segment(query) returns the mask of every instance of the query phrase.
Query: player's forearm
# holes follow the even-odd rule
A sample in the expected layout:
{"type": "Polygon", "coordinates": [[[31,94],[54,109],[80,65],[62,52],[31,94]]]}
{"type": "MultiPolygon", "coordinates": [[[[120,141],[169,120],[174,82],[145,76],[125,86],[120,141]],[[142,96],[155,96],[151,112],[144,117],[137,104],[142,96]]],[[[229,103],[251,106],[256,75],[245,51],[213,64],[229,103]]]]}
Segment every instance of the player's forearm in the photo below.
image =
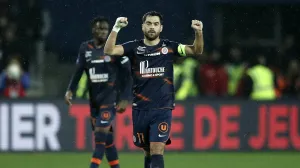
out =
{"type": "Polygon", "coordinates": [[[120,84],[120,98],[123,100],[128,100],[130,98],[132,87],[132,81],[133,83],[131,76],[130,70],[126,69],[120,69],[123,70],[123,73],[122,72],[121,70],[122,75],[121,73],[120,77],[121,75],[120,84]]]}
{"type": "Polygon", "coordinates": [[[201,55],[203,52],[204,45],[203,34],[202,30],[197,30],[199,31],[195,31],[195,38],[193,46],[194,54],[197,56],[201,55]]]}
{"type": "Polygon", "coordinates": [[[116,46],[117,34],[119,34],[115,31],[111,31],[111,32],[106,42],[104,49],[104,53],[108,55],[112,55],[114,54],[113,52],[116,46]]]}
{"type": "Polygon", "coordinates": [[[132,92],[132,81],[130,77],[129,79],[131,80],[127,80],[125,83],[125,85],[122,89],[121,87],[120,94],[120,98],[123,100],[129,100],[131,94],[132,94],[131,90],[132,92]]]}
{"type": "Polygon", "coordinates": [[[74,93],[76,89],[80,79],[84,70],[84,68],[82,67],[77,67],[75,72],[72,77],[67,90],[72,92],[73,93],[74,93]]]}

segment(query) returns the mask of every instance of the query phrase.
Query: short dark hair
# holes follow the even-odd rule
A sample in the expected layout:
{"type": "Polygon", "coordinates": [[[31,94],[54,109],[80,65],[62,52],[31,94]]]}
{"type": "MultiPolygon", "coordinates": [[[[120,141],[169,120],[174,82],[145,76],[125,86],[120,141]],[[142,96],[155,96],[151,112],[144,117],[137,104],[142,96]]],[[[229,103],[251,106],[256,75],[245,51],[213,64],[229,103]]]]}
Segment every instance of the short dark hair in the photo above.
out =
{"type": "Polygon", "coordinates": [[[144,23],[145,22],[147,17],[150,16],[155,16],[159,17],[161,25],[163,22],[163,15],[160,13],[155,11],[151,11],[146,13],[145,13],[142,18],[142,22],[144,23]]]}
{"type": "Polygon", "coordinates": [[[95,17],[91,22],[91,27],[96,26],[94,25],[98,22],[105,22],[109,24],[109,23],[108,19],[102,16],[97,16],[99,17],[95,17]]]}

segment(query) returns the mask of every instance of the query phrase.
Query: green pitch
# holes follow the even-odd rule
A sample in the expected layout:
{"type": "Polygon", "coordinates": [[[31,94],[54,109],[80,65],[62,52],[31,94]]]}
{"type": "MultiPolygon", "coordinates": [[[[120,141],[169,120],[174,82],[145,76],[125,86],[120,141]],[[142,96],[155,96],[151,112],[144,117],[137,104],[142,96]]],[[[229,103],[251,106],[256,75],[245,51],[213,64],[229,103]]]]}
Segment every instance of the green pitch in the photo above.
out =
{"type": "MultiPolygon", "coordinates": [[[[167,153],[165,157],[165,167],[168,168],[294,168],[299,167],[300,153],[211,153],[203,152],[201,153],[167,153]]],[[[0,153],[0,167],[3,168],[88,168],[91,154],[87,153],[37,153],[33,154],[31,153],[9,154],[0,153]]],[[[120,158],[121,168],[143,168],[143,153],[120,153],[120,158]]],[[[99,167],[104,168],[109,168],[105,160],[104,163],[99,167]]]]}

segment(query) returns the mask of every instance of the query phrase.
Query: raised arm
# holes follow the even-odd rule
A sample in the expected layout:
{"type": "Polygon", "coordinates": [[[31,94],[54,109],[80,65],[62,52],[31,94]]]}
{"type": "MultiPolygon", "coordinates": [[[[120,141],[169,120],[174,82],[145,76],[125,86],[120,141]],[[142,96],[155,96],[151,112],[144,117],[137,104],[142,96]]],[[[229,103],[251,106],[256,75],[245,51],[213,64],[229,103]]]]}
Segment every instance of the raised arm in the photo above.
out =
{"type": "Polygon", "coordinates": [[[123,56],[124,52],[124,49],[122,45],[116,45],[116,42],[118,33],[122,28],[127,26],[128,24],[127,18],[125,17],[118,17],[116,21],[114,26],[108,38],[104,47],[104,53],[108,55],[115,56],[123,56]]]}
{"type": "Polygon", "coordinates": [[[195,39],[193,45],[186,45],[180,44],[178,47],[178,53],[183,56],[198,56],[202,54],[203,53],[204,43],[203,37],[203,33],[202,28],[203,30],[203,25],[201,21],[196,20],[192,20],[191,28],[192,27],[194,29],[195,33],[195,39]]]}

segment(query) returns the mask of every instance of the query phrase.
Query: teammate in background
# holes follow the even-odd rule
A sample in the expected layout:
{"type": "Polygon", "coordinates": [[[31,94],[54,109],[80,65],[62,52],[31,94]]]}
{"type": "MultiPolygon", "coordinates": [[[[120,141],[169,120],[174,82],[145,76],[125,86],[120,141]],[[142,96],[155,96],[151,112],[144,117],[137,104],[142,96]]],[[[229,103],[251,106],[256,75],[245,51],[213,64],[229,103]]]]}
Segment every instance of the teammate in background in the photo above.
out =
{"type": "Polygon", "coordinates": [[[192,20],[191,26],[195,32],[195,37],[194,44],[190,45],[184,45],[164,39],[160,39],[159,35],[162,31],[162,27],[163,19],[161,13],[152,11],[145,14],[142,19],[142,30],[144,34],[144,39],[131,41],[121,45],[116,45],[117,35],[120,29],[127,26],[128,22],[127,17],[121,17],[117,18],[116,22],[108,38],[104,48],[104,52],[109,55],[120,56],[127,55],[131,61],[132,71],[134,83],[133,88],[134,92],[133,109],[133,140],[135,145],[144,149],[145,153],[145,168],[164,168],[164,161],[163,157],[165,145],[170,143],[169,135],[171,126],[172,112],[174,105],[173,69],[173,58],[177,56],[198,56],[202,54],[204,44],[202,30],[202,22],[197,20],[192,20]]]}
{"type": "Polygon", "coordinates": [[[103,47],[109,32],[109,25],[108,20],[102,17],[97,17],[92,22],[92,28],[93,40],[81,43],[77,60],[77,67],[68,87],[68,89],[65,95],[65,100],[70,106],[73,94],[76,90],[79,81],[84,71],[87,75],[89,96],[92,121],[92,126],[94,130],[95,140],[95,149],[91,161],[90,168],[97,168],[101,163],[105,152],[106,156],[111,168],[119,168],[118,154],[115,146],[113,145],[112,122],[117,112],[124,112],[127,105],[131,89],[130,80],[130,66],[128,57],[114,57],[105,55],[103,51],[103,47]],[[116,106],[116,102],[118,102],[117,108],[116,106]]]}

